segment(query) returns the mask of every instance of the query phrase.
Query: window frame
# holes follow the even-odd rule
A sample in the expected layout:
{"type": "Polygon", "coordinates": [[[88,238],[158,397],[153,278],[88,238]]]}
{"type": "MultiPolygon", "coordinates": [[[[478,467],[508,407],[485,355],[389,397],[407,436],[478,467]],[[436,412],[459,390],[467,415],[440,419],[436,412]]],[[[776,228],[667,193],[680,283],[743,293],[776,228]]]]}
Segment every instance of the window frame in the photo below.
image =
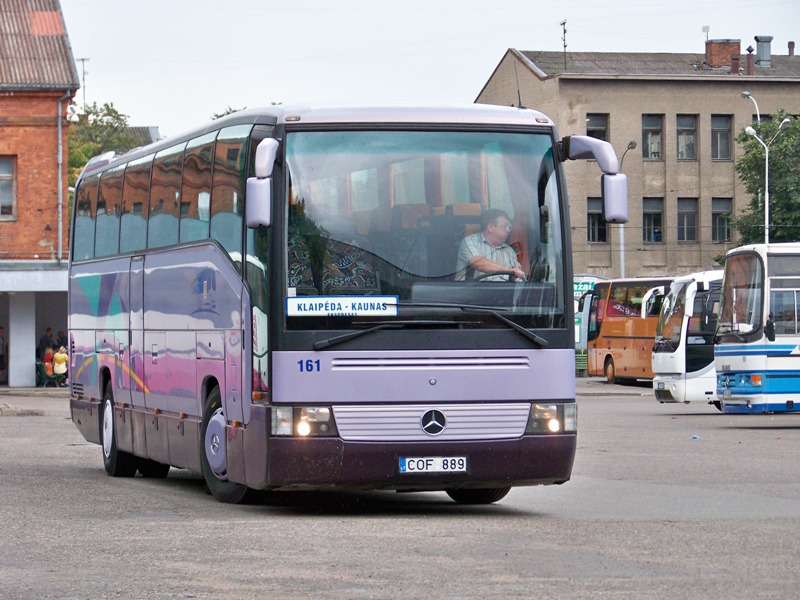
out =
{"type": "Polygon", "coordinates": [[[677,241],[680,243],[698,243],[698,210],[699,202],[698,198],[678,198],[677,203],[678,212],[677,227],[677,241]],[[689,224],[687,220],[693,221],[689,224]],[[690,206],[692,208],[685,208],[690,206]]]}
{"type": "Polygon", "coordinates": [[[665,242],[664,237],[664,197],[647,197],[643,198],[642,213],[643,238],[642,239],[644,243],[662,244],[665,242]],[[648,201],[652,204],[657,201],[659,205],[659,211],[647,209],[648,201]],[[658,222],[657,224],[650,221],[657,216],[658,222]]]}
{"type": "Polygon", "coordinates": [[[652,161],[663,161],[663,133],[664,115],[660,114],[651,114],[642,114],[642,159],[652,161]],[[657,145],[657,151],[652,150],[654,145],[657,145]],[[646,124],[646,120],[651,122],[646,124]]]}
{"type": "Polygon", "coordinates": [[[732,158],[732,134],[733,120],[731,115],[715,115],[711,114],[711,159],[715,161],[730,161],[732,158]],[[725,119],[727,122],[727,127],[715,126],[715,119],[719,125],[720,119],[725,119]],[[724,157],[721,147],[724,146],[724,157]],[[724,141],[724,145],[720,143],[724,141]]]}
{"type": "Polygon", "coordinates": [[[589,197],[587,200],[587,243],[594,244],[608,244],[607,224],[603,216],[603,211],[602,198],[596,197],[589,197]]]}
{"type": "Polygon", "coordinates": [[[676,117],[676,158],[680,161],[697,161],[697,123],[698,119],[697,115],[691,114],[678,114],[676,117]],[[691,119],[692,123],[691,127],[681,124],[681,119],[691,119]],[[688,155],[687,148],[692,148],[691,156],[688,155]],[[681,157],[682,145],[684,156],[681,157]],[[690,136],[691,142],[685,140],[690,136]]]}
{"type": "Polygon", "coordinates": [[[608,113],[586,113],[586,135],[600,140],[609,141],[609,124],[610,118],[608,113]],[[603,123],[601,127],[599,124],[592,124],[592,117],[602,119],[603,123]]]}
{"type": "Polygon", "coordinates": [[[16,155],[0,155],[0,160],[10,160],[11,170],[10,175],[0,174],[0,182],[11,182],[11,201],[9,213],[3,213],[2,209],[4,205],[0,204],[0,221],[11,221],[16,220],[18,216],[17,197],[17,165],[18,161],[16,155]]]}
{"type": "Polygon", "coordinates": [[[731,218],[733,211],[733,198],[725,197],[712,198],[711,225],[712,242],[719,243],[729,243],[732,237],[731,218]],[[728,203],[728,210],[715,210],[715,203],[718,207],[723,202],[728,203]],[[721,228],[726,234],[724,239],[718,239],[721,228]]]}

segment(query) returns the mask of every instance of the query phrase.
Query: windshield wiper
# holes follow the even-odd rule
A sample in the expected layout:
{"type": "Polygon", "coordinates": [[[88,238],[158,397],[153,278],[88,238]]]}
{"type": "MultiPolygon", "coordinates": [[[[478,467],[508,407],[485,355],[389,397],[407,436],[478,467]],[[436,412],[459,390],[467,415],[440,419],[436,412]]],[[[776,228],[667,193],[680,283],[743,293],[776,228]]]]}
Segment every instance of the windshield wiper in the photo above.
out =
{"type": "Polygon", "coordinates": [[[409,320],[407,321],[383,322],[366,329],[355,331],[338,336],[314,342],[313,348],[319,351],[344,342],[381,330],[388,329],[401,329],[409,326],[442,325],[459,325],[454,321],[432,320],[409,320]]]}
{"type": "Polygon", "coordinates": [[[473,311],[478,314],[487,314],[492,316],[502,323],[506,325],[537,345],[541,348],[546,348],[549,344],[547,340],[507,318],[494,308],[485,306],[473,305],[464,305],[448,303],[438,303],[434,302],[430,303],[408,303],[402,302],[399,306],[422,307],[445,308],[457,309],[464,312],[473,311]]]}

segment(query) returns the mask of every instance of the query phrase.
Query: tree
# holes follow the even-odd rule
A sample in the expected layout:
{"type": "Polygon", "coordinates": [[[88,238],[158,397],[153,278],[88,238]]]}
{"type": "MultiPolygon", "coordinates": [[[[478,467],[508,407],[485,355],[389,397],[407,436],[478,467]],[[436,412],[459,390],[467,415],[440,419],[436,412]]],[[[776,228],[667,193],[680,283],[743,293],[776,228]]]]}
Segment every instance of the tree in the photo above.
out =
{"type": "MultiPolygon", "coordinates": [[[[769,146],[769,215],[770,219],[769,236],[770,242],[789,242],[800,241],[800,171],[796,164],[800,154],[800,123],[794,117],[791,124],[783,129],[780,134],[769,146]]],[[[746,152],[736,163],[735,168],[747,191],[752,197],[748,207],[736,218],[732,219],[732,226],[739,231],[740,244],[761,243],[764,239],[764,214],[765,152],[763,146],[753,137],[742,131],[736,138],[746,152]]],[[[766,143],[773,139],[781,122],[788,115],[781,109],[771,119],[752,124],[759,137],[766,143]]]]}
{"type": "Polygon", "coordinates": [[[245,109],[247,107],[239,108],[234,108],[229,105],[223,112],[219,113],[215,113],[211,118],[213,120],[217,120],[221,118],[240,111],[245,109]]]}
{"type": "Polygon", "coordinates": [[[71,107],[71,122],[69,134],[69,155],[68,159],[69,179],[69,186],[74,187],[80,172],[91,158],[100,154],[110,151],[121,154],[133,148],[137,145],[136,139],[128,132],[128,117],[117,110],[112,103],[105,103],[100,107],[96,102],[89,106],[86,106],[84,112],[78,112],[75,103],[71,107]]]}

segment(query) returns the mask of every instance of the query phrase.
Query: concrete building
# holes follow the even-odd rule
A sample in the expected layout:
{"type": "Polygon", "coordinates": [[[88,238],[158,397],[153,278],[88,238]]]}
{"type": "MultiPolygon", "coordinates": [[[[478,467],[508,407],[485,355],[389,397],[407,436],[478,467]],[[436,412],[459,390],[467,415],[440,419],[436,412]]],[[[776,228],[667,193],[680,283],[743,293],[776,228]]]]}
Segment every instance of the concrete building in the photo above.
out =
{"type": "MultiPolygon", "coordinates": [[[[58,0],[8,0],[0,3],[0,130],[0,321],[9,348],[7,378],[9,386],[31,386],[35,384],[35,352],[38,339],[48,326],[55,332],[67,329],[68,206],[67,201],[67,107],[79,87],[79,79],[58,0]]],[[[0,373],[0,380],[5,381],[6,373],[0,373]]]]}
{"type": "Polygon", "coordinates": [[[575,272],[608,277],[674,275],[718,267],[714,259],[736,245],[736,237],[729,225],[729,215],[745,209],[750,201],[733,167],[741,149],[735,141],[736,135],[757,118],[755,99],[762,119],[781,108],[793,115],[800,115],[800,57],[794,55],[794,42],[789,42],[787,55],[776,55],[770,36],[756,36],[757,49],[749,46],[742,55],[740,40],[707,40],[704,53],[690,54],[655,53],[575,53],[508,50],[477,97],[476,102],[537,108],[555,120],[561,135],[586,134],[609,140],[623,159],[622,170],[629,178],[629,222],[624,226],[605,224],[602,219],[598,171],[595,163],[567,162],[566,169],[568,182],[575,272]]]}

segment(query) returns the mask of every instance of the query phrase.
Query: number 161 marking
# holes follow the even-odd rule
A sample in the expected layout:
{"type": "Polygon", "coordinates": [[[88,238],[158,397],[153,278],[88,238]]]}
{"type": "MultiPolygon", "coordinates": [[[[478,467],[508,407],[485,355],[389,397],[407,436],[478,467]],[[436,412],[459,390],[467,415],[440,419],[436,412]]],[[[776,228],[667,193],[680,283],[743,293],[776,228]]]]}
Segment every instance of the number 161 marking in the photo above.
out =
{"type": "Polygon", "coordinates": [[[320,360],[318,359],[314,360],[310,359],[296,361],[298,365],[300,373],[304,373],[319,372],[321,369],[320,360]]]}

